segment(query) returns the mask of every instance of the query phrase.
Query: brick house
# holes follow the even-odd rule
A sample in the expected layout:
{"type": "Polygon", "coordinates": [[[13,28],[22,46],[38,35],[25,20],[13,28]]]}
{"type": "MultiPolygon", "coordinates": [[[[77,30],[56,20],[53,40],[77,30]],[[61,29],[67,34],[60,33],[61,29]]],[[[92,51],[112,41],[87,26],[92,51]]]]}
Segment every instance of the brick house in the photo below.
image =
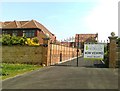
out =
{"type": "Polygon", "coordinates": [[[61,42],[61,44],[66,45],[71,47],[75,46],[73,47],[77,47],[77,43],[79,42],[79,46],[84,46],[81,44],[86,43],[93,43],[98,41],[98,33],[95,34],[76,34],[74,38],[71,40],[72,42],[67,41],[69,42],[62,41],[64,42],[61,42]],[[79,35],[79,39],[78,40],[78,35],[79,35]]]}
{"type": "Polygon", "coordinates": [[[82,51],[84,47],[84,43],[91,43],[98,42],[98,33],[94,34],[77,34],[75,36],[75,45],[76,47],[78,42],[79,42],[79,46],[81,49],[82,51]],[[78,40],[78,35],[79,35],[79,39],[78,40]]]}
{"type": "Polygon", "coordinates": [[[56,40],[56,36],[52,33],[45,27],[41,24],[35,20],[30,20],[32,21],[10,21],[0,22],[0,28],[1,32],[0,33],[5,34],[10,34],[12,37],[13,35],[20,36],[24,36],[24,34],[27,38],[31,38],[36,37],[39,39],[39,43],[42,44],[43,44],[43,38],[49,37],[52,43],[54,43],[56,40]]]}
{"type": "Polygon", "coordinates": [[[75,42],[79,42],[78,41],[81,43],[84,42],[88,43],[96,41],[97,43],[98,39],[98,33],[94,34],[77,34],[75,36],[75,42]],[[79,39],[78,40],[78,35],[79,35],[79,39]]]}

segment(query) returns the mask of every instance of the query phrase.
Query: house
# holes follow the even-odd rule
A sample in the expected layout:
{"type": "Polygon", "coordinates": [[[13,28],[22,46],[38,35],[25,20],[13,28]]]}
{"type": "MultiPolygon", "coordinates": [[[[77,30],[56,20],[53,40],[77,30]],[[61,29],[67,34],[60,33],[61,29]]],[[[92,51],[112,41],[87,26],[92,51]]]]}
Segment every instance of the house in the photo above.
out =
{"type": "Polygon", "coordinates": [[[76,47],[79,46],[79,49],[80,47],[82,51],[84,47],[84,43],[93,43],[98,42],[98,33],[95,34],[76,34],[75,37],[75,45],[76,47]],[[78,44],[78,43],[79,43],[80,44],[78,44]]]}
{"type": "Polygon", "coordinates": [[[24,34],[27,38],[31,38],[36,37],[39,39],[39,43],[42,44],[43,44],[43,38],[45,38],[49,37],[52,43],[54,43],[56,40],[56,36],[52,33],[45,27],[41,24],[35,20],[27,21],[19,21],[13,20],[15,21],[10,21],[0,22],[0,30],[2,30],[2,32],[0,32],[0,33],[5,34],[10,34],[11,36],[15,35],[16,36],[24,36],[24,34]]]}
{"type": "Polygon", "coordinates": [[[65,42],[67,41],[62,41],[61,44],[72,47],[78,47],[79,45],[79,48],[83,48],[83,44],[86,43],[91,43],[98,42],[98,33],[95,34],[77,34],[76,33],[75,37],[73,37],[69,38],[69,41],[65,42]],[[78,36],[78,35],[79,35],[79,39],[78,36]],[[78,43],[79,43],[79,44],[78,45],[78,43]]]}

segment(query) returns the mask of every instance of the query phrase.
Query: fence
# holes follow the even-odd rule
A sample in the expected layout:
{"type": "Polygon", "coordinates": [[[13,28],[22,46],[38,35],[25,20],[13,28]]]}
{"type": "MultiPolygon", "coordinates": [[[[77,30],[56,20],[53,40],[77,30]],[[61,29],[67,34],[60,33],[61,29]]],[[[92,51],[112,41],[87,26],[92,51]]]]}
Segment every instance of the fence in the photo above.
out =
{"type": "MultiPolygon", "coordinates": [[[[65,61],[74,57],[76,57],[77,53],[77,48],[68,47],[63,45],[50,44],[48,39],[48,46],[40,46],[36,47],[30,46],[2,46],[2,62],[5,63],[21,63],[34,64],[43,65],[43,64],[47,66],[55,64],[58,64],[61,60],[61,62],[65,61]]],[[[79,54],[80,56],[81,52],[79,49],[79,54]]]]}
{"type": "MultiPolygon", "coordinates": [[[[77,48],[65,46],[65,45],[50,44],[50,43],[49,39],[46,43],[49,45],[45,47],[45,46],[32,47],[28,46],[2,46],[2,48],[1,47],[0,49],[2,49],[2,54],[1,52],[2,56],[2,62],[9,63],[21,63],[38,64],[38,65],[45,64],[47,66],[57,64],[61,62],[66,61],[72,58],[77,57],[77,48]]],[[[110,68],[113,67],[111,68],[119,67],[120,63],[120,45],[117,45],[116,43],[117,37],[108,37],[110,38],[110,42],[108,46],[108,61],[105,62],[107,63],[109,68],[110,68]]],[[[79,49],[78,55],[80,56],[81,54],[81,50],[79,49]]]]}
{"type": "MultiPolygon", "coordinates": [[[[73,58],[77,56],[77,48],[70,47],[61,45],[51,44],[50,45],[50,65],[58,64],[59,62],[66,61],[69,59],[73,58]]],[[[80,57],[81,52],[80,48],[79,50],[79,54],[78,54],[80,57]]]]}

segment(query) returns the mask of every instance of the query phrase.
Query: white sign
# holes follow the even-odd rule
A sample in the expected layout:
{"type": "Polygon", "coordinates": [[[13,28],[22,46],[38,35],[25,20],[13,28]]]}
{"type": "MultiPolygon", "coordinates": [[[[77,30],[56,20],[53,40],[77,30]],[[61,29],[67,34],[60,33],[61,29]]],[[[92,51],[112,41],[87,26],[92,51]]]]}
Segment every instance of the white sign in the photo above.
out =
{"type": "Polygon", "coordinates": [[[98,60],[96,59],[100,60],[104,58],[104,45],[102,44],[84,44],[84,59],[89,59],[98,60]]]}

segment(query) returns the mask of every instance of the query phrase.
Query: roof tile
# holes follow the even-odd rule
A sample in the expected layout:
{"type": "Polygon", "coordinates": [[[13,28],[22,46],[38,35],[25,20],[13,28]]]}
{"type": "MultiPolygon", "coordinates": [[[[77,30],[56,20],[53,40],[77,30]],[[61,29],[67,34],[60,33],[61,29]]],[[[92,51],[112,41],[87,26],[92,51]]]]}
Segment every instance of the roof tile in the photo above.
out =
{"type": "Polygon", "coordinates": [[[10,29],[13,28],[11,29],[24,28],[37,28],[41,30],[45,35],[49,34],[50,37],[55,35],[53,34],[45,27],[41,24],[35,20],[27,21],[17,21],[13,20],[15,21],[11,21],[1,22],[0,24],[0,28],[6,29],[10,29]]]}

